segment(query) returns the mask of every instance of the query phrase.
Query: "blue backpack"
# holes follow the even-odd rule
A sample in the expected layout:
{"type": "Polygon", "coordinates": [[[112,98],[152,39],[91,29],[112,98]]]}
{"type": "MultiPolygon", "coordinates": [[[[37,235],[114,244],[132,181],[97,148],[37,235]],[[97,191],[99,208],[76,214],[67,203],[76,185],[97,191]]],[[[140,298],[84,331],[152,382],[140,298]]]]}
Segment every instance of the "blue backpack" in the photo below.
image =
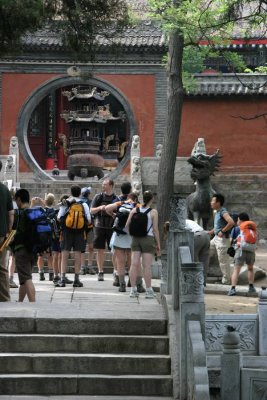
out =
{"type": "Polygon", "coordinates": [[[52,231],[50,221],[45,209],[41,207],[36,207],[34,208],[29,208],[24,210],[26,216],[30,221],[31,231],[29,232],[29,236],[26,241],[25,246],[31,253],[38,255],[48,251],[51,252],[52,240],[52,231]]]}

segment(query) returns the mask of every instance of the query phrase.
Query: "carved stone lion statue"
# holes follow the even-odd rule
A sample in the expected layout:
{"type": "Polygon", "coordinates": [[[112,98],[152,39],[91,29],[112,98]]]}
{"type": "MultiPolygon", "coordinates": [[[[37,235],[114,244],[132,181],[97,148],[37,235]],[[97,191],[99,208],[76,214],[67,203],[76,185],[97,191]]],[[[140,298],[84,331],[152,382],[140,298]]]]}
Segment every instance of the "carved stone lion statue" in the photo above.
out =
{"type": "Polygon", "coordinates": [[[211,185],[210,178],[218,169],[221,161],[222,156],[219,153],[218,149],[215,154],[211,155],[201,154],[192,155],[187,161],[192,165],[191,177],[196,184],[196,191],[190,194],[187,198],[187,208],[188,218],[194,220],[204,227],[204,229],[207,229],[209,225],[209,222],[212,218],[212,211],[210,205],[210,201],[212,196],[215,192],[211,185]]]}

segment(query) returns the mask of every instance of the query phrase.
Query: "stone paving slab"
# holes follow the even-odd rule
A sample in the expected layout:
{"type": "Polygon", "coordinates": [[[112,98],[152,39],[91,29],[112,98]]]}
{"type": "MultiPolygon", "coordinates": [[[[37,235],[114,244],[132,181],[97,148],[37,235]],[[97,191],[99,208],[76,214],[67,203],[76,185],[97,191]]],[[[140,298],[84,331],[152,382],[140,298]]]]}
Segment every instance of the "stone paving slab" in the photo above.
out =
{"type": "MultiPolygon", "coordinates": [[[[161,307],[159,296],[153,299],[145,299],[145,294],[140,294],[139,298],[129,298],[130,288],[127,288],[127,293],[122,293],[118,292],[118,287],[112,286],[113,278],[112,274],[105,274],[105,282],[98,282],[96,276],[87,275],[80,278],[84,285],[82,288],[73,288],[72,284],[68,285],[64,288],[55,288],[52,281],[39,281],[39,274],[33,273],[33,280],[36,290],[36,303],[29,303],[27,299],[22,303],[17,302],[19,288],[11,289],[11,302],[0,303],[0,317],[7,326],[10,326],[12,318],[14,322],[14,329],[19,326],[22,326],[22,331],[26,332],[28,331],[43,332],[45,325],[50,324],[51,330],[58,319],[71,330],[70,322],[73,319],[79,320],[79,325],[84,325],[89,318],[96,325],[97,320],[103,321],[119,320],[123,321],[131,319],[147,325],[158,320],[159,325],[166,321],[166,317],[162,305],[161,307]],[[28,323],[24,326],[22,321],[26,316],[28,323]]],[[[72,275],[68,274],[69,279],[72,279],[72,275]]],[[[74,331],[77,328],[73,326],[74,331]]],[[[159,286],[158,282],[154,283],[159,286]]]]}

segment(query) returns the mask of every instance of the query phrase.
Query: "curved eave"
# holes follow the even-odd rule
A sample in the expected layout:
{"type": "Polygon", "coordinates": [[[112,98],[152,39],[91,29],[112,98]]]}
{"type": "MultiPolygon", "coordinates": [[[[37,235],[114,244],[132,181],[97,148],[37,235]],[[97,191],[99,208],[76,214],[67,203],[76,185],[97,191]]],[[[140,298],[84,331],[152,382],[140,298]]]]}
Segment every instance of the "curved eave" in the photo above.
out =
{"type": "Polygon", "coordinates": [[[267,74],[208,74],[210,75],[202,74],[197,74],[194,76],[198,84],[198,86],[195,90],[189,91],[186,94],[191,97],[198,96],[248,96],[259,95],[263,96],[267,95],[267,74]]]}

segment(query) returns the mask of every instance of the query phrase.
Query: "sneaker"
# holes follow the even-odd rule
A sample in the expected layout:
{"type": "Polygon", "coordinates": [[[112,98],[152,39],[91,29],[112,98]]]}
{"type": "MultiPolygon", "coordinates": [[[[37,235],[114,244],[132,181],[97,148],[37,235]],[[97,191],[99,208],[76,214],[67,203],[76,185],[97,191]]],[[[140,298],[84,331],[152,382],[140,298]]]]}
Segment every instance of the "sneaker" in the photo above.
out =
{"type": "Polygon", "coordinates": [[[79,280],[75,280],[73,284],[73,287],[83,287],[83,283],[79,280]]]}
{"type": "Polygon", "coordinates": [[[61,280],[64,281],[65,284],[72,284],[73,282],[74,281],[70,280],[65,276],[66,277],[61,280]]]}
{"type": "Polygon", "coordinates": [[[18,285],[12,280],[10,280],[9,283],[9,287],[12,288],[18,288],[18,285]]]}
{"type": "Polygon", "coordinates": [[[152,299],[156,297],[156,296],[153,289],[152,288],[148,288],[147,290],[146,288],[146,293],[145,298],[148,299],[152,299]]]}
{"type": "Polygon", "coordinates": [[[58,276],[54,276],[53,282],[54,284],[58,283],[59,280],[60,282],[60,276],[56,275],[58,276]]]}
{"type": "Polygon", "coordinates": [[[88,272],[88,270],[86,266],[81,266],[80,273],[80,275],[86,275],[88,272]]]}
{"type": "Polygon", "coordinates": [[[119,287],[120,286],[119,277],[120,276],[116,275],[115,274],[113,282],[113,286],[119,287]]]}
{"type": "Polygon", "coordinates": [[[254,286],[249,286],[248,291],[248,293],[256,293],[256,290],[254,286]]]}
{"type": "Polygon", "coordinates": [[[96,272],[94,268],[93,267],[89,267],[88,270],[87,274],[88,273],[90,275],[96,275],[96,272]]]}
{"type": "Polygon", "coordinates": [[[59,280],[56,284],[55,282],[55,287],[65,287],[66,285],[64,280],[59,280]]]}
{"type": "Polygon", "coordinates": [[[145,293],[146,291],[146,290],[143,286],[142,284],[137,284],[137,289],[138,293],[145,293]]]}
{"type": "Polygon", "coordinates": [[[235,288],[231,288],[228,293],[228,296],[235,296],[236,294],[236,289],[235,288]]]}
{"type": "Polygon", "coordinates": [[[126,292],[126,285],[124,281],[123,283],[121,283],[118,291],[121,292],[126,292]]]}
{"type": "Polygon", "coordinates": [[[50,273],[49,274],[49,281],[53,281],[54,277],[54,273],[52,272],[50,273]]]}
{"type": "Polygon", "coordinates": [[[131,291],[129,297],[134,298],[138,298],[139,297],[139,293],[137,292],[137,288],[133,288],[132,286],[131,291]]]}
{"type": "Polygon", "coordinates": [[[99,272],[98,275],[98,281],[104,281],[104,273],[103,272],[99,272]]]}
{"type": "Polygon", "coordinates": [[[40,281],[44,281],[45,279],[45,277],[44,272],[40,272],[39,275],[39,279],[40,281]]]}

